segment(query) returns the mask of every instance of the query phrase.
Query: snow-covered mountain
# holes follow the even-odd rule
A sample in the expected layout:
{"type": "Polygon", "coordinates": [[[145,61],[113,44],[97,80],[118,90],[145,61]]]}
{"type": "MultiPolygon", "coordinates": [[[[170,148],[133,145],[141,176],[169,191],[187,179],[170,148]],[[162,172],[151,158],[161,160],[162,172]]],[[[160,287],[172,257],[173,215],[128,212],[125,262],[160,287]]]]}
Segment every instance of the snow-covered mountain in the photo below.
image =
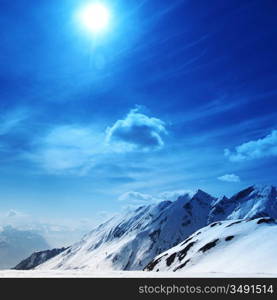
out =
{"type": "Polygon", "coordinates": [[[43,237],[38,233],[34,231],[28,230],[19,230],[10,226],[5,226],[7,227],[0,228],[0,269],[7,269],[12,267],[23,259],[30,255],[32,252],[49,248],[49,245],[43,237]]]}
{"type": "Polygon", "coordinates": [[[13,268],[13,269],[18,270],[28,270],[33,269],[37,266],[54,257],[67,249],[68,248],[53,248],[55,249],[41,251],[39,252],[35,252],[30,256],[22,261],[13,268]]]}
{"type": "Polygon", "coordinates": [[[177,244],[186,236],[190,235],[201,226],[205,226],[211,202],[216,200],[202,191],[198,191],[192,198],[188,195],[181,196],[174,202],[168,201],[164,201],[158,204],[154,204],[140,207],[133,211],[113,218],[89,233],[78,243],[69,248],[68,250],[38,267],[39,268],[59,268],[63,269],[78,268],[90,268],[96,270],[142,270],[151,259],[161,252],[177,244]]]}
{"type": "Polygon", "coordinates": [[[162,253],[151,261],[146,267],[144,271],[150,271],[163,272],[167,271],[180,272],[215,272],[238,273],[277,273],[277,267],[276,251],[277,245],[277,222],[274,218],[264,217],[255,219],[221,221],[213,223],[199,230],[178,245],[162,253]]]}
{"type": "Polygon", "coordinates": [[[276,207],[276,188],[271,186],[252,186],[242,191],[230,198],[225,197],[218,199],[211,196],[203,191],[199,190],[192,196],[186,195],[181,196],[174,202],[168,201],[164,201],[158,204],[154,204],[146,206],[142,206],[134,210],[115,217],[93,230],[88,234],[79,242],[71,246],[65,251],[37,267],[39,269],[79,269],[88,268],[94,270],[141,270],[156,256],[164,251],[173,247],[199,229],[215,221],[220,220],[257,217],[258,216],[269,216],[276,217],[277,212],[276,207]]]}
{"type": "Polygon", "coordinates": [[[209,223],[215,221],[220,220],[231,219],[250,218],[266,216],[270,216],[277,219],[277,192],[276,187],[272,186],[263,186],[255,185],[248,188],[236,194],[231,198],[223,197],[217,200],[214,204],[211,210],[210,214],[209,223]]]}

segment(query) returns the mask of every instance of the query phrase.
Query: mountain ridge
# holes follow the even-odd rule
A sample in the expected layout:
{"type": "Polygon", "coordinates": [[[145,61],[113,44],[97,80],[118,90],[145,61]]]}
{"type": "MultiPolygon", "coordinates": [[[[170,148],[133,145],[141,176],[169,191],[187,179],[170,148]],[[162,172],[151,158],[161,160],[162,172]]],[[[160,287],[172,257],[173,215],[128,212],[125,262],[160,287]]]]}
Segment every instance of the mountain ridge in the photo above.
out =
{"type": "Polygon", "coordinates": [[[94,229],[67,250],[38,266],[37,269],[57,269],[88,268],[94,270],[109,269],[116,270],[141,270],[157,255],[173,247],[202,227],[219,220],[237,219],[252,218],[260,214],[264,216],[276,215],[276,186],[258,186],[254,185],[237,193],[231,197],[216,198],[201,190],[197,190],[195,194],[191,196],[187,194],[181,196],[175,201],[163,201],[157,204],[151,204],[137,208],[131,212],[116,216],[94,229]]]}

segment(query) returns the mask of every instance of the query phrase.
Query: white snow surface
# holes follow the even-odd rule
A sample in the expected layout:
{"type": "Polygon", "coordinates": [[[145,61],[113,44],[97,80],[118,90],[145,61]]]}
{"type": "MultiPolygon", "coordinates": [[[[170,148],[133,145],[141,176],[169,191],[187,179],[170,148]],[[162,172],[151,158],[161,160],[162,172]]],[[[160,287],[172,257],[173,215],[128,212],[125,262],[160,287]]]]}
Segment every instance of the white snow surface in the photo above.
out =
{"type": "Polygon", "coordinates": [[[132,271],[105,271],[93,272],[89,270],[33,270],[24,271],[8,270],[0,270],[0,278],[277,278],[277,272],[273,273],[264,273],[260,272],[254,273],[235,273],[213,272],[197,272],[199,273],[183,271],[185,272],[154,272],[132,271]]]}
{"type": "Polygon", "coordinates": [[[277,258],[276,254],[277,244],[277,220],[268,218],[259,218],[251,220],[244,220],[215,222],[201,229],[196,232],[183,242],[159,255],[148,265],[146,269],[153,272],[170,272],[183,273],[187,274],[204,272],[211,273],[246,274],[265,273],[277,274],[277,258]]]}

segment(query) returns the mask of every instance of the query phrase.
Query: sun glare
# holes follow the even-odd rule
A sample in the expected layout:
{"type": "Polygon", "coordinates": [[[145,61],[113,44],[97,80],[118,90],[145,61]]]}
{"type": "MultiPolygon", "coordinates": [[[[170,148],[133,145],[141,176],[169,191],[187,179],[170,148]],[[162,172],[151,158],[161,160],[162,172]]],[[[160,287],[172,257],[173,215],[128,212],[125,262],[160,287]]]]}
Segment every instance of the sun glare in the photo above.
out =
{"type": "Polygon", "coordinates": [[[81,23],[85,28],[93,33],[99,33],[107,29],[109,25],[110,19],[110,13],[108,8],[104,5],[100,3],[90,3],[85,6],[80,10],[79,15],[79,20],[81,23]]]}

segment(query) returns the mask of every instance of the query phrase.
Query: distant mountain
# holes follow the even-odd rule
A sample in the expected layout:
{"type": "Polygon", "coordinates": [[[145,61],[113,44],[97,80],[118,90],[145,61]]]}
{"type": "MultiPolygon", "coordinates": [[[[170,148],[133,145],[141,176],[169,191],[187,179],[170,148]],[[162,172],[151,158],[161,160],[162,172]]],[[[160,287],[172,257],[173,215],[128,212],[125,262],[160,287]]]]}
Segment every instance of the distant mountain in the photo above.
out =
{"type": "Polygon", "coordinates": [[[18,270],[28,270],[33,269],[37,266],[54,257],[69,248],[54,248],[56,249],[47,250],[33,253],[33,254],[26,259],[25,259],[15,266],[13,269],[18,270]]]}
{"type": "Polygon", "coordinates": [[[146,266],[145,271],[166,272],[166,271],[181,272],[201,272],[252,273],[276,273],[277,269],[276,249],[277,247],[277,220],[267,217],[254,219],[221,221],[213,223],[199,230],[178,245],[162,253],[156,257],[146,266]]]}
{"type": "Polygon", "coordinates": [[[277,217],[276,202],[276,188],[272,186],[252,186],[229,198],[225,197],[218,199],[208,194],[203,191],[199,190],[192,196],[186,195],[181,196],[174,202],[168,201],[164,201],[160,203],[140,207],[130,212],[115,217],[93,230],[88,234],[79,242],[71,246],[65,251],[37,267],[39,269],[59,269],[88,268],[94,270],[141,270],[157,255],[173,247],[199,229],[215,221],[242,218],[240,219],[262,216],[268,216],[277,217]]]}
{"type": "Polygon", "coordinates": [[[49,248],[49,245],[41,235],[33,231],[29,231],[25,230],[26,231],[16,229],[10,226],[7,226],[0,229],[0,269],[7,269],[12,267],[35,251],[49,248]]]}

